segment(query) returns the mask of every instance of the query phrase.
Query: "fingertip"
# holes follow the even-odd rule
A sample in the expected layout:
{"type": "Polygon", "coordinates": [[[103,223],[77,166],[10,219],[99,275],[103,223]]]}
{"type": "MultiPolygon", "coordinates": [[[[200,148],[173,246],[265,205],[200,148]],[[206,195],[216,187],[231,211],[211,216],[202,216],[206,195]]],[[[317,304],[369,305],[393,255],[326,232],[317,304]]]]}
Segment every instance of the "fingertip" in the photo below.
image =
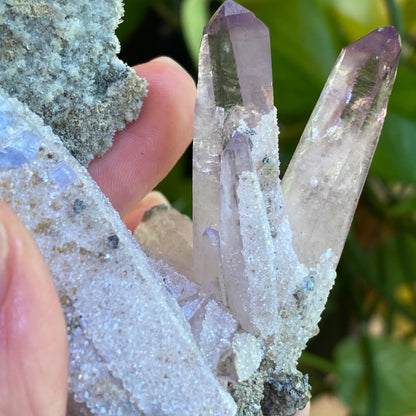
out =
{"type": "Polygon", "coordinates": [[[304,409],[298,411],[294,416],[309,416],[310,414],[310,402],[308,402],[304,409]]]}
{"type": "Polygon", "coordinates": [[[138,65],[134,68],[137,74],[148,81],[148,95],[144,100],[142,109],[138,120],[128,125],[124,130],[117,133],[112,148],[103,157],[93,160],[90,164],[88,170],[118,211],[123,215],[129,211],[166,176],[190,143],[193,135],[193,112],[196,94],[195,83],[188,73],[178,64],[166,57],[161,57],[144,64],[138,65]]]}
{"type": "Polygon", "coordinates": [[[139,223],[142,221],[144,215],[147,211],[153,207],[160,205],[165,205],[170,207],[170,203],[163,194],[157,191],[153,191],[148,194],[129,212],[123,217],[123,220],[129,230],[134,231],[139,223]]]}

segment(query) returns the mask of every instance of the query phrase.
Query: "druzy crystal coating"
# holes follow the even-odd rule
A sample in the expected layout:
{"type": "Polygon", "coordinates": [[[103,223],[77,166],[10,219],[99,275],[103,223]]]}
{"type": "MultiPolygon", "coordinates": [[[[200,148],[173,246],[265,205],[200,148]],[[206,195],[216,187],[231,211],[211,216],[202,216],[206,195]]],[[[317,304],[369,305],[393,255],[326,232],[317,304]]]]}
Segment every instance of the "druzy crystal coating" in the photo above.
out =
{"type": "MultiPolygon", "coordinates": [[[[15,168],[0,171],[0,197],[15,210],[34,236],[48,264],[59,294],[67,323],[70,350],[69,363],[70,404],[81,402],[83,410],[99,415],[187,415],[204,414],[231,415],[235,413],[235,403],[219,384],[200,352],[182,312],[114,209],[84,168],[70,154],[59,139],[23,104],[2,94],[0,98],[0,126],[13,125],[12,136],[24,140],[27,129],[37,133],[41,139],[39,149],[34,160],[15,168]]],[[[0,150],[8,140],[7,136],[0,134],[0,150]]]]}
{"type": "Polygon", "coordinates": [[[273,99],[269,30],[249,11],[231,0],[226,1],[205,28],[201,47],[195,121],[194,162],[194,208],[193,241],[191,221],[165,205],[149,210],[134,234],[144,250],[133,239],[115,211],[83,167],[67,151],[58,137],[23,104],[0,93],[0,197],[10,204],[32,232],[47,261],[57,287],[66,318],[70,345],[70,415],[126,415],[229,416],[270,414],[288,416],[304,406],[309,398],[307,379],[296,370],[297,360],[310,337],[316,334],[319,319],[335,277],[335,269],[381,128],[399,60],[400,42],[394,27],[380,28],[342,51],[330,76],[281,185],[279,177],[278,128],[273,99]]]}

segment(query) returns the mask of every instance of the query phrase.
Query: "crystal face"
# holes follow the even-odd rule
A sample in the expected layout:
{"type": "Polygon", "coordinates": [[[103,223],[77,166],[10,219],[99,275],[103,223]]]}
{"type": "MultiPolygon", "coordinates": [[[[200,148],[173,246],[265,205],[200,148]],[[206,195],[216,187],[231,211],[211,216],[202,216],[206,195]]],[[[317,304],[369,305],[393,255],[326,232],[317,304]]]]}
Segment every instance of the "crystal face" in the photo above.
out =
{"type": "Polygon", "coordinates": [[[139,246],[89,175],[34,113],[16,100],[0,94],[0,195],[20,216],[34,236],[47,261],[60,296],[67,323],[70,346],[69,386],[71,403],[81,407],[81,414],[149,416],[156,415],[192,416],[209,414],[219,416],[250,414],[287,416],[304,407],[310,397],[306,378],[296,370],[297,361],[309,338],[317,333],[319,319],[335,277],[335,269],[345,238],[380,132],[397,67],[400,43],[396,30],[390,27],[379,29],[341,51],[281,185],[279,177],[278,130],[272,91],[272,77],[268,29],[250,12],[231,0],[226,1],[205,28],[201,47],[195,121],[194,162],[194,223],[167,206],[158,206],[147,213],[135,232],[139,246]]]}
{"type": "MultiPolygon", "coordinates": [[[[0,99],[0,130],[10,124],[15,146],[24,142],[28,130],[38,133],[40,144],[34,160],[19,167],[0,170],[0,197],[17,212],[33,235],[47,262],[61,300],[67,324],[69,343],[69,379],[70,401],[83,403],[84,412],[89,408],[92,414],[105,415],[192,415],[199,414],[234,415],[235,403],[219,384],[202,355],[180,308],[166,289],[159,276],[114,209],[84,168],[78,163],[48,127],[22,103],[2,95],[0,99]]],[[[0,150],[10,136],[0,135],[0,150]]],[[[223,320],[235,322],[229,313],[223,320]]]]}
{"type": "Polygon", "coordinates": [[[270,57],[270,44],[268,28],[249,11],[233,1],[227,1],[218,10],[204,29],[204,36],[208,41],[209,49],[216,52],[210,55],[210,69],[212,73],[215,102],[216,106],[225,108],[237,105],[252,106],[264,112],[272,111],[273,104],[272,75],[270,57]]]}
{"type": "Polygon", "coordinates": [[[303,262],[311,267],[328,246],[332,247],[335,265],[338,262],[367,173],[375,150],[387,110],[387,104],[395,76],[401,49],[397,31],[392,26],[378,29],[347,47],[342,51],[329,77],[284,177],[282,183],[286,207],[291,225],[294,247],[303,262]],[[319,205],[313,201],[320,201],[319,205]]]}

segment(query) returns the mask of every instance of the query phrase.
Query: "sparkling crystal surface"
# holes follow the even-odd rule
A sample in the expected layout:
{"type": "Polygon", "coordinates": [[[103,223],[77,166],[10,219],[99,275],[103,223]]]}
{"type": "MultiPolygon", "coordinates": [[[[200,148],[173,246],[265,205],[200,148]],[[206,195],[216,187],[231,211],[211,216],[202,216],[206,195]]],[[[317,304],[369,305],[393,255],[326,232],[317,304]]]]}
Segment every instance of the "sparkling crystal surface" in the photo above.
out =
{"type": "Polygon", "coordinates": [[[209,366],[202,356],[181,310],[142,251],[113,208],[83,167],[72,157],[49,127],[45,127],[40,119],[19,102],[1,95],[0,102],[0,150],[10,142],[3,126],[13,125],[14,146],[18,147],[19,138],[25,141],[27,131],[35,131],[41,142],[35,158],[20,165],[19,169],[12,167],[0,171],[0,197],[15,210],[32,233],[48,264],[56,285],[66,317],[70,347],[69,368],[69,387],[72,398],[97,415],[195,415],[200,414],[231,415],[235,414],[235,403],[219,384],[209,366]]]}
{"type": "Polygon", "coordinates": [[[341,254],[352,219],[378,140],[387,110],[387,105],[395,77],[401,48],[398,32],[391,26],[378,29],[345,48],[341,53],[330,75],[307,125],[295,153],[283,179],[283,186],[285,201],[293,235],[293,243],[300,260],[311,267],[328,247],[332,248],[334,255],[333,260],[336,265],[341,254]]]}
{"type": "MultiPolygon", "coordinates": [[[[243,254],[243,244],[239,218],[237,193],[241,175],[245,172],[256,171],[264,166],[263,159],[277,154],[277,129],[273,98],[269,34],[267,28],[251,12],[232,1],[226,1],[212,18],[205,28],[201,47],[195,121],[194,158],[194,279],[232,309],[247,328],[257,331],[250,316],[249,288],[254,284],[245,273],[246,263],[243,254]]],[[[274,163],[262,182],[256,179],[252,186],[265,189],[278,180],[278,161],[274,163]]]]}

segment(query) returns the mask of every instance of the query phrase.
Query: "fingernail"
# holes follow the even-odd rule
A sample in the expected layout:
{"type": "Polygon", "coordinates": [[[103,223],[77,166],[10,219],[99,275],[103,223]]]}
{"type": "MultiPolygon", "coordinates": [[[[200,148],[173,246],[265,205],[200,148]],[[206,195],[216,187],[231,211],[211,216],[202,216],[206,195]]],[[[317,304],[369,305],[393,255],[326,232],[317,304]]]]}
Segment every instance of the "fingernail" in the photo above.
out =
{"type": "Polygon", "coordinates": [[[9,248],[8,235],[4,226],[0,221],[0,305],[2,304],[7,290],[8,284],[8,280],[6,272],[6,268],[9,252],[9,248]]]}
{"type": "Polygon", "coordinates": [[[152,60],[155,61],[165,63],[171,65],[171,66],[175,66],[180,68],[183,69],[183,67],[177,62],[171,58],[167,56],[161,56],[154,59],[152,60]]]}
{"type": "Polygon", "coordinates": [[[168,200],[161,192],[157,191],[152,191],[146,195],[142,200],[143,203],[148,203],[154,205],[154,206],[159,205],[166,205],[169,207],[171,206],[169,201],[168,200]]]}

